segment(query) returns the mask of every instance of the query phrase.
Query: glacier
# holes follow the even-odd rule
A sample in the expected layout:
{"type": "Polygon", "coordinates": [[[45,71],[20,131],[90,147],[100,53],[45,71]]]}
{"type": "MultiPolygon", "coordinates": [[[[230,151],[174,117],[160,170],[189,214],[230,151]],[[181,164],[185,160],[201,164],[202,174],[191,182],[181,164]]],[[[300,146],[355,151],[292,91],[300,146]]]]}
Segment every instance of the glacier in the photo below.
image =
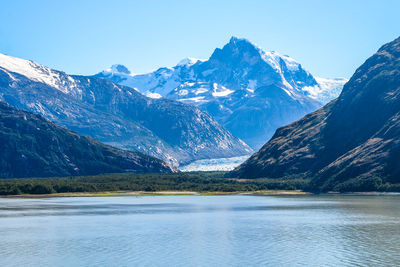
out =
{"type": "Polygon", "coordinates": [[[238,166],[250,157],[252,155],[247,155],[243,156],[234,157],[226,158],[222,158],[208,159],[198,160],[191,163],[190,164],[179,167],[179,170],[183,172],[207,171],[230,171],[234,169],[234,168],[238,166]]]}

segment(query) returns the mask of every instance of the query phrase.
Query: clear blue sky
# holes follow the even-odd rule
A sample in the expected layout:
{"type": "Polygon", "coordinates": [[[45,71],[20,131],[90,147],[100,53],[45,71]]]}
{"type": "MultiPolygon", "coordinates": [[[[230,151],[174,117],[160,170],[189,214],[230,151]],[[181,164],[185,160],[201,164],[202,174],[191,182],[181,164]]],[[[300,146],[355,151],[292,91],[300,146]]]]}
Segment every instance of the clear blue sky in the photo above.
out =
{"type": "Polygon", "coordinates": [[[216,47],[221,47],[229,40],[230,36],[244,37],[256,43],[266,50],[275,50],[296,59],[313,74],[324,77],[349,77],[360,64],[383,44],[394,39],[400,35],[400,1],[379,0],[313,1],[285,1],[217,0],[177,1],[170,0],[160,1],[149,0],[143,1],[107,1],[99,0],[39,1],[1,0],[0,9],[0,52],[15,56],[33,60],[50,67],[66,71],[71,74],[93,74],[116,63],[124,64],[135,73],[147,72],[162,66],[172,66],[185,57],[208,58],[216,47]]]}

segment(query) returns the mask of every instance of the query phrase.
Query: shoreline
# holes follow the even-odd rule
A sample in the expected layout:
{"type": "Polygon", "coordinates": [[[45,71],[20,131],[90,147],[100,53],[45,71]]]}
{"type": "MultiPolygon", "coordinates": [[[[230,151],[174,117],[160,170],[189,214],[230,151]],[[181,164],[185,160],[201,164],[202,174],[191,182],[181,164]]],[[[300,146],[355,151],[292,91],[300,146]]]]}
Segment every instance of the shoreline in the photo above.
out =
{"type": "Polygon", "coordinates": [[[181,196],[192,195],[207,196],[240,195],[267,196],[286,196],[309,195],[354,196],[399,196],[400,192],[349,192],[345,193],[333,192],[329,192],[321,194],[316,194],[299,190],[261,190],[259,191],[248,191],[226,192],[219,191],[213,192],[180,191],[157,191],[153,192],[143,191],[116,191],[94,192],[79,192],[63,193],[41,194],[31,194],[9,195],[0,195],[0,198],[46,198],[69,197],[110,197],[133,196],[181,196]]]}
{"type": "Polygon", "coordinates": [[[185,191],[157,191],[153,192],[141,191],[117,191],[95,192],[81,192],[63,193],[41,194],[31,194],[9,195],[1,195],[0,198],[45,198],[68,197],[107,197],[130,196],[174,196],[197,195],[217,196],[226,195],[273,195],[277,196],[282,195],[306,195],[311,193],[298,190],[262,190],[260,191],[248,191],[226,192],[219,191],[213,192],[207,192],[185,191]]]}

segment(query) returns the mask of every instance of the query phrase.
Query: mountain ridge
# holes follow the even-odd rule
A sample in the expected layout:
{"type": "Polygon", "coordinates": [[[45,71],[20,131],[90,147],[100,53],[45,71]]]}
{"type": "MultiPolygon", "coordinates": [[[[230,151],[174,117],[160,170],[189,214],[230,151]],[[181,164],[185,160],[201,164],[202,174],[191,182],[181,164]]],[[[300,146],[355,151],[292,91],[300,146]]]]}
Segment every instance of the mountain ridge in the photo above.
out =
{"type": "Polygon", "coordinates": [[[207,114],[194,107],[170,100],[148,98],[129,87],[117,85],[107,80],[78,75],[69,75],[63,72],[50,69],[37,63],[0,54],[0,98],[15,107],[37,113],[46,117],[60,125],[103,142],[120,148],[138,151],[161,158],[176,166],[200,159],[220,157],[226,157],[249,154],[252,150],[242,141],[234,137],[207,114]]]}
{"type": "Polygon", "coordinates": [[[160,68],[155,71],[145,74],[132,74],[101,72],[94,76],[106,79],[135,88],[146,95],[155,98],[166,98],[175,100],[198,107],[207,112],[234,135],[238,137],[255,149],[261,147],[272,135],[276,128],[294,121],[308,113],[317,109],[322,105],[320,101],[327,102],[337,96],[346,79],[328,80],[319,79],[320,83],[294,59],[276,52],[266,52],[258,46],[246,39],[242,38],[232,37],[226,45],[221,48],[216,48],[208,60],[184,60],[185,64],[178,63],[177,66],[160,68]],[[238,122],[242,122],[247,127],[241,127],[238,122]]]}
{"type": "Polygon", "coordinates": [[[89,138],[63,128],[38,115],[11,107],[4,102],[0,101],[0,178],[44,177],[57,176],[93,175],[104,173],[127,172],[176,172],[173,168],[161,160],[137,152],[125,151],[111,147],[89,138]]]}

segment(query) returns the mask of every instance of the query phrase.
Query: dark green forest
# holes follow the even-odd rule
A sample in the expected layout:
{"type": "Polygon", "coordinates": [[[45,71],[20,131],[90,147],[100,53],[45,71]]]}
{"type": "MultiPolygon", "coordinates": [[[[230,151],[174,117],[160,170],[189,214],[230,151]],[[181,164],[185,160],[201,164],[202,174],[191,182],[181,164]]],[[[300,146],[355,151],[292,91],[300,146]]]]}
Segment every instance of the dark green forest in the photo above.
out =
{"type": "MultiPolygon", "coordinates": [[[[93,193],[97,192],[118,191],[143,191],[147,192],[164,191],[184,191],[207,192],[250,192],[262,190],[299,190],[317,193],[327,191],[322,188],[316,187],[313,182],[307,179],[270,179],[266,178],[252,179],[240,179],[224,178],[225,172],[192,172],[190,173],[156,174],[136,174],[130,173],[108,174],[93,176],[82,176],[55,178],[30,178],[0,179],[0,195],[41,194],[63,193],[86,192],[93,193]]],[[[353,179],[336,185],[333,191],[338,192],[360,192],[367,191],[390,192],[400,192],[400,184],[395,184],[383,183],[379,177],[370,177],[363,179],[353,179]]]]}
{"type": "Polygon", "coordinates": [[[225,172],[197,172],[195,173],[155,174],[110,174],[94,176],[65,177],[61,178],[36,178],[4,179],[0,180],[0,195],[39,194],[64,193],[75,192],[94,192],[117,191],[144,191],[148,192],[161,191],[185,191],[208,192],[229,192],[267,190],[305,190],[310,181],[302,179],[287,180],[265,179],[240,180],[236,179],[223,178],[225,172]]]}

